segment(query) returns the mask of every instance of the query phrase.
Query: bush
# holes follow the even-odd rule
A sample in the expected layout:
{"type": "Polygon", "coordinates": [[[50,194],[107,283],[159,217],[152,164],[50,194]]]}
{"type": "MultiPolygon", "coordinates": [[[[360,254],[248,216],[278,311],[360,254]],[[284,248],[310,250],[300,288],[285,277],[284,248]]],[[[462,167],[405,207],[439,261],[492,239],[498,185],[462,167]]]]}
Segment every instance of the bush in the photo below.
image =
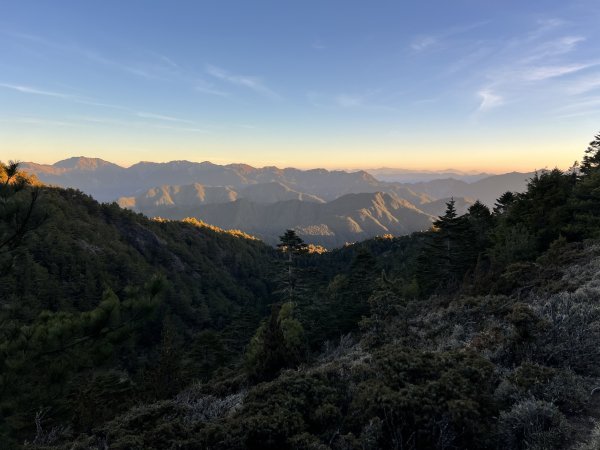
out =
{"type": "Polygon", "coordinates": [[[597,345],[600,340],[600,307],[597,302],[600,289],[591,289],[585,286],[572,293],[564,292],[553,295],[542,304],[538,303],[534,308],[536,312],[548,325],[539,342],[537,352],[539,361],[546,365],[569,368],[577,373],[587,375],[600,375],[600,352],[597,345]]]}
{"type": "Polygon", "coordinates": [[[570,428],[564,416],[554,404],[543,401],[528,399],[515,404],[510,411],[501,412],[498,428],[499,443],[507,450],[544,450],[561,448],[566,441],[570,432],[570,428]]]}

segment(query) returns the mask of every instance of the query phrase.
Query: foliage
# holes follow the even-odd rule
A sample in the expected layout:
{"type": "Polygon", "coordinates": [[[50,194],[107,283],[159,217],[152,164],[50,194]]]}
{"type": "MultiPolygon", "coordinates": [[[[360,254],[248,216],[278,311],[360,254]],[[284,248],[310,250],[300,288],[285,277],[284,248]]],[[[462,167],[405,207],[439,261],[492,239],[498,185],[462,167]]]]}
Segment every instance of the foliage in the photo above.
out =
{"type": "MultiPolygon", "coordinates": [[[[281,237],[280,252],[248,237],[192,222],[152,221],[110,205],[100,205],[77,191],[43,188],[35,206],[49,218],[40,227],[30,227],[10,253],[10,269],[0,275],[0,385],[2,389],[0,437],[7,448],[26,442],[30,448],[379,449],[421,449],[502,448],[506,449],[597,448],[599,413],[595,405],[600,375],[600,306],[600,246],[597,241],[600,218],[600,136],[589,147],[579,172],[544,171],[534,175],[523,194],[504,193],[491,211],[478,201],[459,217],[452,200],[431,230],[404,237],[374,239],[325,253],[310,251],[291,229],[281,237]]],[[[14,211],[26,209],[30,186],[9,196],[24,199],[14,211]]],[[[1,232],[10,234],[16,224],[4,213],[1,232]]]]}

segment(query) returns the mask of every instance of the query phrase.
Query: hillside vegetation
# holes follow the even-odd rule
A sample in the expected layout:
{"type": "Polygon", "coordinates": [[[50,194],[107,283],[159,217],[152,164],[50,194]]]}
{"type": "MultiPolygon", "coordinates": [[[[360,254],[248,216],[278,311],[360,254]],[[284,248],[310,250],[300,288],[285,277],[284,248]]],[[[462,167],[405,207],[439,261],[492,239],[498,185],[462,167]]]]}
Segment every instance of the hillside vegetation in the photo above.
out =
{"type": "Polygon", "coordinates": [[[44,182],[59,186],[79,189],[101,201],[117,201],[120,206],[153,217],[176,219],[190,217],[225,228],[235,227],[255,236],[274,246],[282,229],[293,229],[307,242],[332,248],[386,234],[400,235],[428,229],[435,217],[444,213],[446,201],[455,198],[457,210],[462,214],[477,199],[491,207],[497,197],[506,191],[522,192],[531,174],[517,173],[476,177],[468,182],[462,179],[462,175],[440,173],[439,176],[455,175],[460,179],[448,178],[410,184],[380,181],[365,171],[348,172],[319,169],[305,170],[271,167],[257,168],[242,164],[219,165],[206,162],[173,161],[168,163],[154,163],[142,162],[126,168],[95,158],[75,157],[49,165],[22,163],[23,170],[36,175],[44,182]]]}
{"type": "Polygon", "coordinates": [[[293,230],[282,230],[277,250],[236,232],[227,232],[192,221],[153,221],[112,204],[100,204],[76,191],[3,183],[0,241],[12,240],[0,249],[2,261],[0,327],[2,440],[6,447],[85,449],[163,449],[167,448],[210,449],[595,449],[600,447],[600,305],[600,135],[590,145],[580,166],[570,171],[550,170],[534,175],[523,193],[501,194],[492,210],[478,201],[460,216],[452,200],[430,230],[402,237],[383,236],[321,254],[310,251],[293,230]]]}

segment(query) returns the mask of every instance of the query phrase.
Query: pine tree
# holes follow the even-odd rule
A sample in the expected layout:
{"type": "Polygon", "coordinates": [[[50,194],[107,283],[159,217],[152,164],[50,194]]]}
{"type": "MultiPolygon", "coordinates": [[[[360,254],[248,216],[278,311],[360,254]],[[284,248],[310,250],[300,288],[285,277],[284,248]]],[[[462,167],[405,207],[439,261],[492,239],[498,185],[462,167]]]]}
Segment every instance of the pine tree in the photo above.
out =
{"type": "Polygon", "coordinates": [[[298,287],[298,280],[297,271],[294,267],[295,257],[308,253],[308,245],[298,236],[294,230],[288,229],[280,238],[280,243],[276,245],[282,253],[287,255],[285,275],[281,291],[285,300],[294,303],[298,287]]]}
{"type": "Polygon", "coordinates": [[[564,234],[571,240],[580,240],[586,238],[595,238],[600,237],[600,135],[599,133],[589,145],[580,168],[580,175],[577,180],[574,190],[574,195],[569,204],[574,219],[564,228],[564,234]]]}
{"type": "Polygon", "coordinates": [[[470,238],[465,244],[469,247],[468,251],[470,260],[469,264],[473,265],[478,258],[484,253],[490,242],[490,233],[494,225],[494,219],[488,207],[477,200],[474,204],[469,207],[466,217],[468,223],[470,238]]]}
{"type": "Polygon", "coordinates": [[[425,295],[434,292],[445,292],[457,290],[470,263],[469,252],[469,231],[467,219],[463,216],[458,216],[456,211],[454,198],[447,203],[446,213],[433,222],[433,229],[426,240],[424,249],[418,259],[417,279],[421,293],[425,295]]]}
{"type": "Polygon", "coordinates": [[[0,274],[9,270],[12,260],[12,253],[21,243],[25,235],[31,230],[41,225],[44,219],[36,210],[40,192],[38,188],[32,185],[32,180],[19,170],[19,162],[11,161],[7,164],[0,161],[0,274]]]}
{"type": "Polygon", "coordinates": [[[507,191],[498,198],[494,206],[493,211],[494,215],[501,215],[507,212],[509,207],[513,204],[517,197],[513,192],[507,191]]]}
{"type": "Polygon", "coordinates": [[[268,380],[274,377],[278,373],[280,369],[286,366],[287,356],[287,352],[285,344],[285,338],[279,318],[280,306],[276,304],[272,306],[271,313],[267,321],[263,322],[250,342],[246,355],[246,368],[250,377],[256,380],[268,380]]]}
{"type": "Polygon", "coordinates": [[[589,144],[582,162],[580,168],[580,172],[585,176],[597,171],[600,167],[600,133],[595,136],[593,141],[589,144]]]}

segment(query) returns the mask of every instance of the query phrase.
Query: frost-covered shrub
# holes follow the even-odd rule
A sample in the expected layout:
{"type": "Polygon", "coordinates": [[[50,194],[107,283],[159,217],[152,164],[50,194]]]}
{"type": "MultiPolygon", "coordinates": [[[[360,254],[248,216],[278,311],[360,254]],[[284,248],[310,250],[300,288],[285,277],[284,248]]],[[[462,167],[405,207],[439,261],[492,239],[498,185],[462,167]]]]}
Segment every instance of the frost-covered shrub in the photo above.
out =
{"type": "Polygon", "coordinates": [[[553,403],[528,399],[515,404],[509,411],[501,412],[498,428],[498,438],[505,450],[544,450],[561,448],[568,438],[570,429],[565,417],[553,403]]]}
{"type": "Polygon", "coordinates": [[[593,288],[585,286],[572,293],[564,292],[550,296],[544,303],[540,302],[534,305],[534,311],[547,323],[546,330],[538,341],[537,360],[546,365],[569,368],[578,373],[589,375],[600,375],[600,348],[598,344],[600,337],[600,288],[593,288]]]}
{"type": "Polygon", "coordinates": [[[575,450],[598,450],[600,447],[600,423],[596,423],[596,424],[592,431],[585,441],[578,446],[573,449],[575,450]]]}
{"type": "Polygon", "coordinates": [[[542,400],[556,405],[561,412],[569,415],[583,413],[589,401],[589,394],[593,384],[589,379],[575,374],[568,370],[550,368],[531,363],[524,363],[512,373],[505,377],[496,389],[494,395],[498,402],[505,408],[512,404],[528,399],[542,400]]]}
{"type": "Polygon", "coordinates": [[[209,422],[230,415],[241,407],[245,396],[245,392],[240,392],[221,398],[210,395],[199,395],[198,391],[199,387],[196,388],[192,387],[176,396],[174,400],[175,404],[182,409],[182,418],[184,423],[189,425],[200,422],[209,422]]]}

